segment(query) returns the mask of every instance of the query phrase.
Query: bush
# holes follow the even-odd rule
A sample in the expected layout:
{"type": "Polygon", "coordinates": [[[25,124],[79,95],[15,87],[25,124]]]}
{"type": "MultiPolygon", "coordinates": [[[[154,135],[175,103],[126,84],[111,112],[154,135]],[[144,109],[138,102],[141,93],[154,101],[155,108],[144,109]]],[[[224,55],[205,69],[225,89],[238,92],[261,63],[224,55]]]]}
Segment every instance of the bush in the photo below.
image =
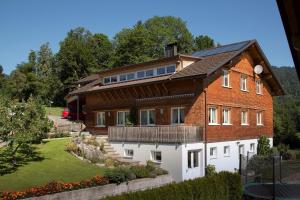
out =
{"type": "Polygon", "coordinates": [[[132,180],[133,177],[129,169],[130,168],[122,167],[116,167],[118,168],[111,169],[106,171],[104,177],[106,177],[109,181],[110,183],[114,183],[119,184],[123,182],[128,182],[126,181],[132,180]]]}
{"type": "Polygon", "coordinates": [[[105,198],[105,200],[130,200],[134,199],[151,200],[182,200],[186,199],[209,200],[237,200],[242,199],[242,188],[241,179],[239,175],[235,173],[225,172],[221,172],[210,176],[187,181],[184,182],[171,184],[158,188],[135,192],[112,197],[105,198]]]}
{"type": "Polygon", "coordinates": [[[257,152],[258,155],[270,155],[272,152],[272,150],[270,146],[270,142],[268,138],[266,136],[262,135],[262,137],[261,135],[258,141],[257,152]]]}
{"type": "Polygon", "coordinates": [[[142,166],[133,166],[129,169],[136,175],[137,178],[145,178],[150,177],[150,172],[146,167],[142,166]]]}
{"type": "Polygon", "coordinates": [[[70,137],[71,136],[69,132],[58,131],[58,132],[48,134],[48,138],[50,139],[53,138],[57,138],[70,137]]]}
{"type": "Polygon", "coordinates": [[[205,170],[205,175],[207,176],[211,176],[215,174],[216,174],[216,170],[214,165],[207,165],[207,166],[205,170]]]}

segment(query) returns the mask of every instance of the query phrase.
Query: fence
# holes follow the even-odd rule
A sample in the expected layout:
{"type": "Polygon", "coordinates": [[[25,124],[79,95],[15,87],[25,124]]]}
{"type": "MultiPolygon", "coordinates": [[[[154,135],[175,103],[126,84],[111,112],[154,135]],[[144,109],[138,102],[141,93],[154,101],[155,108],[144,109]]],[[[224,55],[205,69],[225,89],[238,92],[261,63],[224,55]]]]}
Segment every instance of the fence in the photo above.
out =
{"type": "Polygon", "coordinates": [[[187,125],[179,126],[170,126],[147,126],[125,127],[119,127],[113,126],[108,128],[108,135],[109,141],[128,142],[139,142],[160,143],[182,143],[197,142],[202,141],[202,128],[198,126],[185,126],[187,125]]]}
{"type": "Polygon", "coordinates": [[[244,186],[244,190],[245,198],[256,199],[287,199],[291,198],[300,199],[300,179],[298,183],[291,182],[289,178],[300,173],[299,171],[292,170],[294,162],[292,161],[283,161],[281,155],[271,155],[265,156],[249,154],[249,152],[246,156],[240,155],[240,172],[244,186]]]}

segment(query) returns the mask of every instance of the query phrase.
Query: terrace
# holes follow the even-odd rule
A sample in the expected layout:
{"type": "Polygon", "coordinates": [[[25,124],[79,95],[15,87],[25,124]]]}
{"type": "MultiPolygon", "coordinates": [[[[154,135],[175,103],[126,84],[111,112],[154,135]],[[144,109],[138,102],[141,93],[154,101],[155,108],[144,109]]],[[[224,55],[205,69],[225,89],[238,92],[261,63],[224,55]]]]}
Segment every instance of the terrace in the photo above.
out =
{"type": "Polygon", "coordinates": [[[132,142],[155,143],[188,143],[199,142],[203,140],[203,128],[199,126],[187,125],[164,125],[160,126],[137,126],[129,127],[121,126],[123,127],[113,126],[108,127],[108,137],[109,141],[114,142],[132,142]]]}

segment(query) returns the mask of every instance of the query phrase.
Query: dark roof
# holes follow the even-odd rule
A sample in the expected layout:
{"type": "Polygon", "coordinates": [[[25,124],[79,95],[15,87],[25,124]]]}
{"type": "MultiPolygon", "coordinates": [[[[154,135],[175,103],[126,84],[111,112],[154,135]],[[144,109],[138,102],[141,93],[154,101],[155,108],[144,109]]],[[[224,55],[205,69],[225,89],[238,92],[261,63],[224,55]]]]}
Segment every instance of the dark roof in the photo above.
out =
{"type": "Polygon", "coordinates": [[[99,75],[97,74],[94,74],[90,75],[81,79],[76,82],[78,84],[88,83],[93,81],[99,78],[99,75]]]}
{"type": "Polygon", "coordinates": [[[203,59],[188,66],[177,73],[171,76],[171,79],[187,77],[188,76],[195,76],[205,74],[209,75],[211,73],[218,69],[242,52],[252,44],[256,42],[255,40],[248,40],[250,41],[246,41],[227,45],[215,48],[207,49],[195,52],[193,55],[201,55],[203,59]]]}
{"type": "Polygon", "coordinates": [[[300,1],[298,0],[277,0],[277,4],[280,12],[281,17],[287,37],[287,38],[291,52],[298,75],[299,81],[300,79],[300,17],[299,12],[300,14],[300,1]]]}
{"type": "Polygon", "coordinates": [[[254,42],[249,40],[247,41],[246,41],[235,43],[230,44],[221,46],[219,47],[206,49],[194,52],[192,55],[195,56],[199,57],[203,57],[210,56],[218,54],[231,52],[236,51],[238,51],[246,47],[249,43],[254,42]]]}
{"type": "Polygon", "coordinates": [[[102,79],[100,78],[70,93],[71,95],[94,91],[105,90],[114,88],[125,87],[131,85],[138,85],[150,83],[155,82],[164,81],[183,78],[191,78],[197,76],[201,76],[206,77],[234,59],[252,45],[256,46],[260,54],[265,61],[270,72],[274,78],[274,84],[278,85],[279,90],[278,95],[284,94],[283,90],[281,86],[272,71],[269,63],[262,51],[256,40],[251,40],[247,41],[241,42],[210,49],[208,49],[196,52],[197,55],[201,55],[201,59],[192,64],[177,72],[171,75],[162,76],[130,81],[126,82],[120,82],[112,84],[106,85],[101,84],[102,79]]]}

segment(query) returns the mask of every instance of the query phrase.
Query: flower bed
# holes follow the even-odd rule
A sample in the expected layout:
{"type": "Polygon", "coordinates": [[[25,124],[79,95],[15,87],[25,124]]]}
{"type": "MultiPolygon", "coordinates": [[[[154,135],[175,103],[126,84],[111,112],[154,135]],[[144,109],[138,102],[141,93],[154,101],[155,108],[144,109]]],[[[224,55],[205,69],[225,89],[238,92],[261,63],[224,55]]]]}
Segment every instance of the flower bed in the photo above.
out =
{"type": "Polygon", "coordinates": [[[57,181],[51,182],[43,186],[39,187],[34,187],[27,189],[23,191],[9,192],[4,192],[0,193],[0,199],[3,200],[11,200],[20,199],[24,198],[41,196],[49,194],[57,193],[61,192],[66,191],[81,189],[91,187],[100,186],[105,185],[109,183],[109,180],[105,177],[95,176],[90,179],[78,182],[66,183],[57,181]]]}

